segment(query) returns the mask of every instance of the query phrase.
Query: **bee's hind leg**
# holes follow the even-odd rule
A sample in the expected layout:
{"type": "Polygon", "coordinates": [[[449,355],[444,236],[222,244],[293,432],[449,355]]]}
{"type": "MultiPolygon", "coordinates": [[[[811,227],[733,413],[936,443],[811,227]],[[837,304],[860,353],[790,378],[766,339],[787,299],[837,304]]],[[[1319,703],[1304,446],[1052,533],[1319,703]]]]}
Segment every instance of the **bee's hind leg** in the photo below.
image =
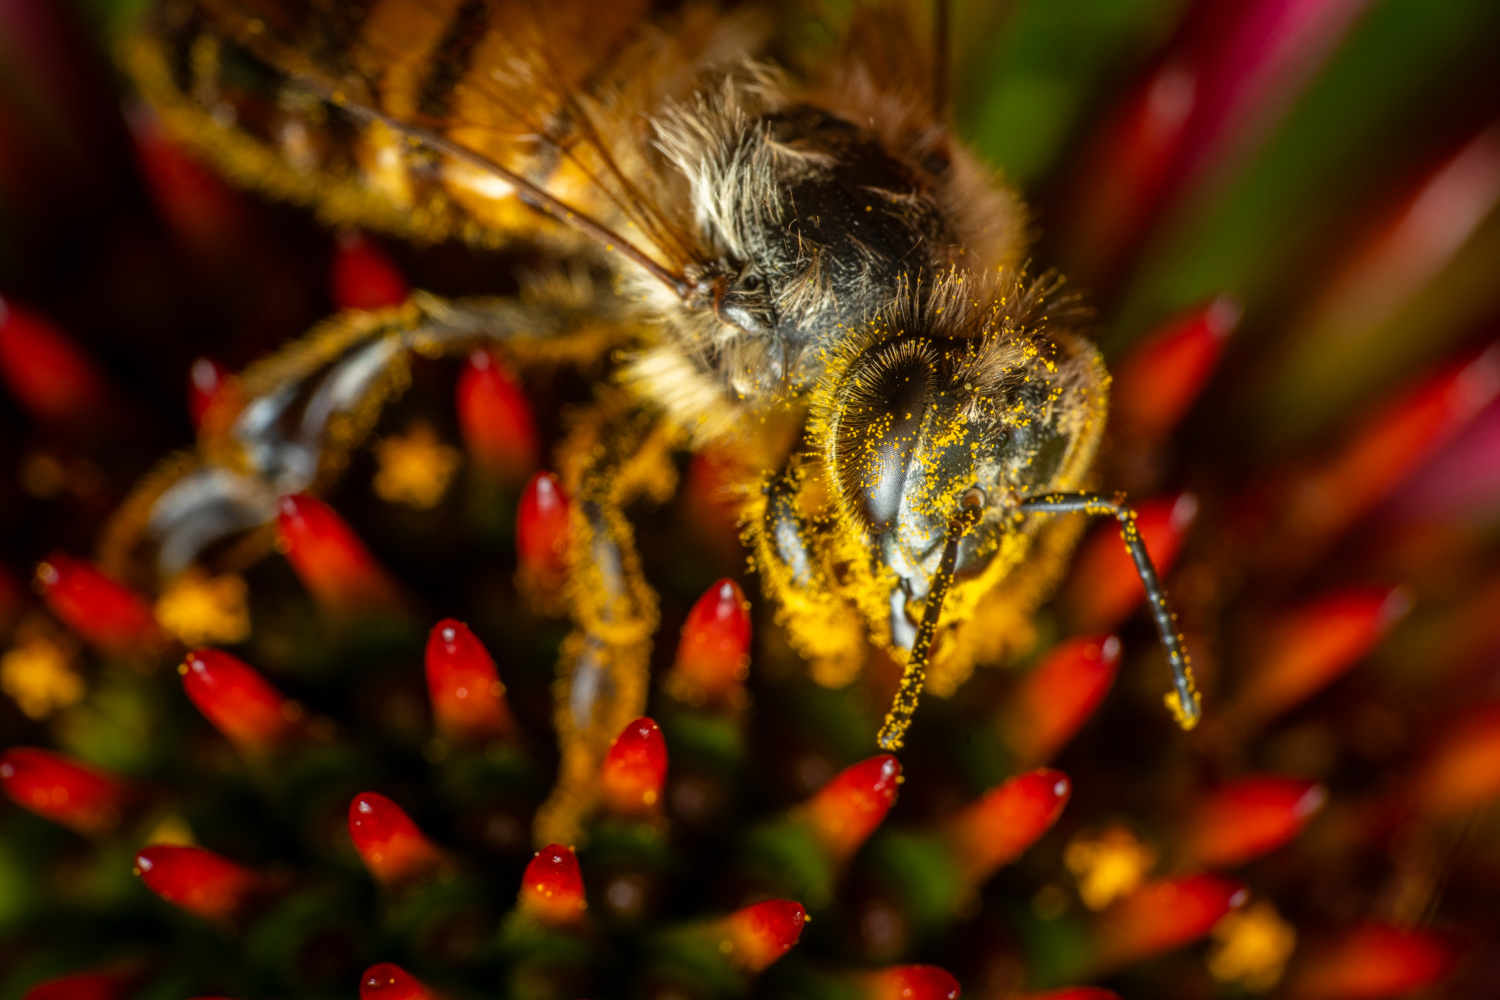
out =
{"type": "MultiPolygon", "coordinates": [[[[350,453],[375,425],[385,404],[405,390],[411,356],[441,357],[501,342],[539,360],[582,361],[605,350],[613,325],[606,309],[578,293],[449,301],[418,291],[400,306],[371,311],[347,311],[326,319],[304,336],[249,367],[208,411],[196,449],[173,457],[140,483],[110,521],[100,548],[100,561],[113,573],[149,588],[179,575],[220,539],[247,532],[255,535],[274,518],[279,495],[325,489],[340,475],[350,453]]],[[[246,558],[251,561],[268,548],[260,543],[246,558]]]]}
{"type": "Polygon", "coordinates": [[[573,499],[570,515],[569,578],[564,596],[575,628],[563,643],[554,690],[554,716],[562,755],[556,786],[535,817],[534,834],[537,844],[578,844],[584,822],[595,803],[598,769],[611,742],[633,718],[645,713],[653,635],[658,623],[658,598],[643,576],[632,529],[622,509],[638,495],[665,501],[676,487],[676,471],[670,460],[671,438],[662,422],[640,411],[621,395],[611,392],[579,420],[561,450],[562,478],[573,499]]]}

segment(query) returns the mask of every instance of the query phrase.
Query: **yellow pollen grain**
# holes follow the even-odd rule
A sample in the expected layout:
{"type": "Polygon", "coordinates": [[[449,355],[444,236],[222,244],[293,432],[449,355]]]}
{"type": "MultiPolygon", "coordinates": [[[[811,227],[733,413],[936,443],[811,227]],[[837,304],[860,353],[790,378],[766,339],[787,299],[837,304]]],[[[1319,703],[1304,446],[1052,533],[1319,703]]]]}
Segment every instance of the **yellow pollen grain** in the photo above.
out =
{"type": "Polygon", "coordinates": [[[1113,824],[1096,833],[1081,833],[1073,838],[1065,851],[1064,862],[1077,881],[1080,898],[1090,910],[1099,911],[1131,892],[1141,883],[1157,861],[1157,852],[1139,839],[1124,825],[1113,824]]]}
{"type": "Polygon", "coordinates": [[[36,637],[16,646],[0,657],[0,689],[14,700],[25,715],[32,719],[45,719],[57,710],[75,704],[83,698],[87,690],[85,682],[70,666],[71,656],[68,650],[48,638],[36,637]]]}
{"type": "Polygon", "coordinates": [[[235,573],[212,577],[195,567],[173,581],[157,600],[154,609],[156,619],[163,628],[189,646],[243,642],[251,633],[251,624],[247,602],[248,592],[246,582],[235,573]]]}
{"type": "Polygon", "coordinates": [[[1222,983],[1237,983],[1250,992],[1266,992],[1278,983],[1296,946],[1297,937],[1295,927],[1281,918],[1269,901],[1260,901],[1251,906],[1228,914],[1216,924],[1213,933],[1215,942],[1207,962],[1211,977],[1222,983]]]}
{"type": "Polygon", "coordinates": [[[405,504],[415,509],[432,509],[442,500],[461,462],[459,451],[441,441],[432,427],[424,422],[418,422],[404,435],[389,435],[376,444],[375,455],[378,467],[373,483],[374,492],[388,502],[405,504]]]}
{"type": "Polygon", "coordinates": [[[146,845],[162,844],[180,846],[195,846],[196,842],[193,832],[184,818],[174,813],[166,816],[150,831],[145,840],[146,845]]]}

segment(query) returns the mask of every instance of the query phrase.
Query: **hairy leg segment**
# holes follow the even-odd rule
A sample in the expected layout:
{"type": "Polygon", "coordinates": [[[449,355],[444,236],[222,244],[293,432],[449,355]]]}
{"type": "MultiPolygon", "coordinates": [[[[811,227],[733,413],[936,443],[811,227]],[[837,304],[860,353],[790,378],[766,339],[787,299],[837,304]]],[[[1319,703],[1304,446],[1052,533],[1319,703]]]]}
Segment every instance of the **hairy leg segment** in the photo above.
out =
{"type": "Polygon", "coordinates": [[[641,411],[625,395],[605,390],[597,404],[579,418],[559,454],[565,488],[573,497],[568,544],[569,574],[562,595],[574,628],[563,644],[554,685],[554,719],[562,755],[555,790],[539,810],[534,825],[535,843],[577,843],[596,794],[596,773],[611,742],[631,720],[645,713],[649,685],[652,638],[658,625],[658,599],[642,573],[633,531],[622,509],[638,497],[662,503],[676,490],[676,471],[670,460],[671,436],[661,421],[641,411]]]}

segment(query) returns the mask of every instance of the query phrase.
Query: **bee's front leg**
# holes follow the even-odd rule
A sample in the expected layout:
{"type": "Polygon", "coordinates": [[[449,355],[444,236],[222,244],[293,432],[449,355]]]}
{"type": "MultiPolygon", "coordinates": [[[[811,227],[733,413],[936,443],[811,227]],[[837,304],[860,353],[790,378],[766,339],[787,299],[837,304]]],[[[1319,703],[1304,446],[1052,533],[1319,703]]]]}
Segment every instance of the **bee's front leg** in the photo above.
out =
{"type": "Polygon", "coordinates": [[[598,768],[611,742],[631,720],[643,714],[647,698],[652,637],[658,624],[658,600],[642,573],[631,527],[621,508],[640,494],[664,501],[675,489],[675,470],[669,458],[670,436],[663,425],[622,398],[607,398],[580,420],[561,450],[563,482],[575,499],[570,514],[569,577],[564,596],[574,629],[563,644],[554,689],[554,716],[562,755],[555,790],[539,810],[534,825],[536,843],[578,843],[584,821],[594,804],[598,768]]]}
{"type": "Polygon", "coordinates": [[[791,645],[808,661],[814,681],[826,687],[842,687],[853,681],[865,662],[867,650],[862,619],[858,610],[841,596],[830,576],[817,543],[819,527],[803,510],[800,501],[808,473],[795,457],[788,466],[768,479],[745,513],[746,535],[763,587],[776,602],[778,622],[785,628],[791,645]]]}

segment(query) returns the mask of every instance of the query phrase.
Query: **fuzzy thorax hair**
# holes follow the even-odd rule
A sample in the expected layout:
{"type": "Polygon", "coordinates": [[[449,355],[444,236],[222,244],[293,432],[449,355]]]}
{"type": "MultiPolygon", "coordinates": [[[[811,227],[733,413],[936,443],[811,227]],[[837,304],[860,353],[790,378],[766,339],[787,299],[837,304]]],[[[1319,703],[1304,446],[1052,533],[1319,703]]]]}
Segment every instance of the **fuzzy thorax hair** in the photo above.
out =
{"type": "Polygon", "coordinates": [[[629,289],[659,339],[632,360],[625,377],[700,441],[723,437],[747,414],[804,396],[824,378],[827,360],[906,295],[919,297],[955,268],[976,275],[1012,271],[1024,246],[1023,212],[1012,192],[982,170],[930,115],[920,123],[913,107],[874,85],[868,73],[847,70],[832,77],[845,83],[801,90],[765,66],[749,65],[687,102],[671,106],[654,120],[658,149],[682,179],[701,262],[690,278],[703,293],[682,300],[657,283],[633,277],[629,289]]]}

